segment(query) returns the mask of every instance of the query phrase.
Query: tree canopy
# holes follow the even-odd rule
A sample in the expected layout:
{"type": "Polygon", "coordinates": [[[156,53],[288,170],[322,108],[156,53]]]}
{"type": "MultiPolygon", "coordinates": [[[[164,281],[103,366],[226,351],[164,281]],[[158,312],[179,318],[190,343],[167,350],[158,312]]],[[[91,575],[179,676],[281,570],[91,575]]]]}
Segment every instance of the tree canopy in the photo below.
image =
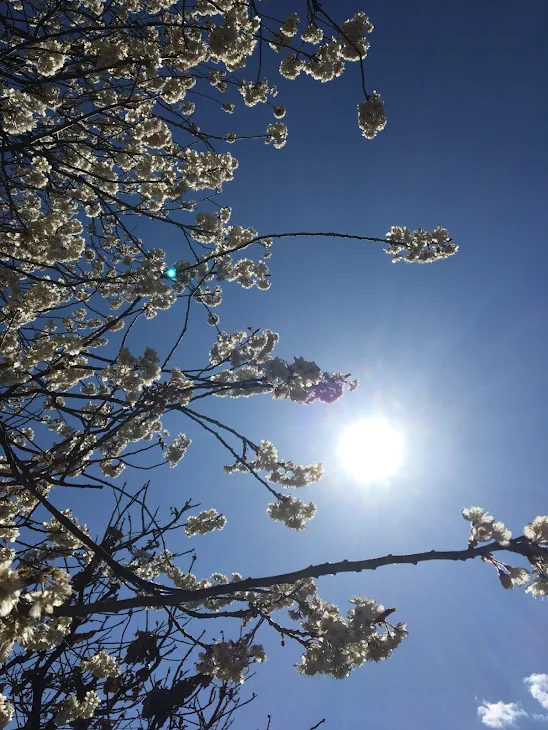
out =
{"type": "Polygon", "coordinates": [[[259,636],[266,630],[303,647],[298,673],[343,678],[362,664],[387,659],[407,636],[407,625],[370,597],[352,596],[347,613],[320,597],[315,580],[322,575],[375,569],[392,564],[481,559],[495,569],[504,589],[522,586],[535,597],[548,595],[548,516],[534,516],[518,538],[479,506],[462,510],[470,528],[468,547],[451,551],[386,556],[314,565],[275,576],[194,575],[196,548],[171,553],[170,544],[177,529],[189,539],[231,526],[214,507],[199,510],[193,496],[170,508],[155,503],[151,488],[162,468],[184,468],[184,455],[192,446],[184,425],[192,423],[227,450],[225,473],[244,472],[266,491],[265,510],[290,530],[304,530],[317,508],[295,494],[322,478],[322,464],[296,464],[269,441],[257,439],[200,411],[202,398],[269,396],[305,407],[319,401],[327,406],[358,385],[350,373],[329,372],[301,355],[288,362],[274,354],[279,334],[268,329],[224,332],[221,315],[224,287],[270,288],[269,259],[281,239],[322,235],[378,243],[395,263],[437,263],[459,251],[444,227],[429,231],[392,226],[384,238],[314,230],[260,232],[238,220],[237,199],[230,205],[230,184],[238,170],[237,145],[259,139],[279,149],[289,142],[283,100],[262,70],[271,56],[285,80],[305,74],[323,84],[349,72],[356,75],[357,124],[368,145],[387,124],[381,94],[366,85],[365,64],[373,25],[364,12],[344,19],[339,3],[304,1],[284,18],[270,17],[276,5],[245,0],[83,0],[14,0],[0,3],[0,409],[0,566],[0,655],[3,662],[0,727],[49,728],[226,728],[249,699],[240,687],[266,655],[259,636]],[[132,330],[173,306],[180,310],[181,329],[162,355],[144,343],[139,352],[127,343],[132,330]],[[93,490],[110,508],[99,535],[87,529],[84,518],[64,506],[75,490],[93,490]],[[211,350],[187,363],[181,346],[197,310],[205,310],[211,334],[211,350]],[[183,253],[177,262],[166,261],[165,251],[137,235],[136,223],[144,220],[161,230],[175,231],[183,253]],[[265,106],[268,124],[255,134],[233,132],[230,118],[236,107],[265,106]],[[163,423],[168,415],[177,419],[181,431],[173,438],[163,423]],[[529,567],[509,565],[500,553],[509,553],[529,567]]]}

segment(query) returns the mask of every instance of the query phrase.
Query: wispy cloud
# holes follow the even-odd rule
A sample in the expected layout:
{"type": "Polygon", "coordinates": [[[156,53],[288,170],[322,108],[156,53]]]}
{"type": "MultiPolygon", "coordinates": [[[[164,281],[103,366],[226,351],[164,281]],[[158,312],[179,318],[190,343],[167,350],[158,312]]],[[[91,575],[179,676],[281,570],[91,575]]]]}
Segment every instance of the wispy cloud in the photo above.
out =
{"type": "Polygon", "coordinates": [[[544,709],[548,711],[548,674],[533,674],[523,680],[533,698],[537,700],[544,709]]]}
{"type": "Polygon", "coordinates": [[[488,727],[499,730],[511,727],[515,727],[519,718],[529,715],[519,705],[519,703],[504,703],[500,701],[496,703],[491,703],[483,701],[477,711],[482,723],[488,727]]]}
{"type": "MultiPolygon", "coordinates": [[[[518,719],[526,717],[536,721],[548,721],[548,715],[536,713],[529,713],[522,708],[520,702],[505,703],[501,701],[495,703],[491,703],[484,700],[478,707],[477,714],[483,724],[496,730],[516,727],[518,719]]],[[[532,674],[527,677],[523,681],[532,697],[546,710],[548,710],[548,674],[532,674]]]]}

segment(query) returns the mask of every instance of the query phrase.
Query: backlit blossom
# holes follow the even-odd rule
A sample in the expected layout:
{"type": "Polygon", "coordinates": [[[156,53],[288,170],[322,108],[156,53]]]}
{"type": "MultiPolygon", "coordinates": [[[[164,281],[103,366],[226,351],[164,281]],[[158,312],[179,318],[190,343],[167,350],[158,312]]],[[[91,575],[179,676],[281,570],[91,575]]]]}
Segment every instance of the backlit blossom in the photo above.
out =
{"type": "Polygon", "coordinates": [[[213,508],[211,509],[202,511],[198,516],[189,516],[185,530],[185,534],[188,538],[199,534],[204,535],[215,530],[222,530],[226,524],[226,518],[216,510],[213,508]]]}
{"type": "Polygon", "coordinates": [[[316,512],[316,506],[311,502],[307,503],[295,497],[288,495],[274,503],[269,504],[267,510],[271,518],[275,521],[281,521],[288,527],[295,530],[303,530],[306,526],[306,522],[314,517],[316,512]]]}
{"type": "Polygon", "coordinates": [[[454,244],[446,229],[439,227],[431,232],[421,230],[411,231],[405,227],[399,226],[393,226],[387,234],[389,245],[385,252],[392,257],[393,263],[403,260],[407,263],[429,263],[455,255],[459,249],[458,245],[454,244]]]}
{"type": "Polygon", "coordinates": [[[14,707],[12,703],[8,701],[4,695],[0,694],[0,729],[2,729],[8,725],[12,719],[14,712],[14,707]]]}
{"type": "Polygon", "coordinates": [[[248,645],[243,639],[236,642],[230,641],[217,641],[204,652],[200,654],[200,660],[196,665],[199,672],[211,675],[219,680],[239,683],[243,683],[246,671],[252,663],[261,663],[267,660],[262,645],[248,645]]]}
{"type": "Polygon", "coordinates": [[[479,507],[473,507],[471,508],[462,510],[462,515],[466,520],[471,522],[471,526],[469,542],[470,546],[475,546],[479,542],[488,542],[491,540],[495,541],[502,545],[509,544],[511,537],[511,533],[502,522],[496,522],[492,516],[479,507]]]}
{"type": "Polygon", "coordinates": [[[364,137],[369,139],[373,139],[379,131],[383,130],[386,125],[386,119],[384,111],[384,104],[380,95],[375,90],[365,101],[358,105],[358,123],[364,137]]]}
{"type": "Polygon", "coordinates": [[[81,669],[90,671],[96,678],[116,677],[121,675],[121,669],[116,659],[108,654],[104,651],[102,651],[81,663],[81,669]]]}
{"type": "Polygon", "coordinates": [[[183,434],[179,434],[175,440],[170,444],[164,452],[164,457],[169,463],[170,467],[175,467],[184,456],[191,442],[192,441],[183,434]]]}
{"type": "Polygon", "coordinates": [[[527,524],[524,529],[524,535],[530,540],[538,544],[543,544],[548,543],[548,515],[536,517],[532,522],[527,524]]]}

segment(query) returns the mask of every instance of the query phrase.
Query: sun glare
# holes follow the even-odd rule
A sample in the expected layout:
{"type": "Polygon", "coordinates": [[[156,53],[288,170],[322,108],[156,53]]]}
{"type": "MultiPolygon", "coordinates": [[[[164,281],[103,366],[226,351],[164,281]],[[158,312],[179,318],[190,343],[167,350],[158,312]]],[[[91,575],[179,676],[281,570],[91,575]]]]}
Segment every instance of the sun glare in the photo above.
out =
{"type": "Polygon", "coordinates": [[[341,435],[338,446],[339,457],[343,467],[358,481],[365,483],[371,483],[381,481],[396,474],[400,468],[403,460],[404,446],[404,439],[402,434],[383,418],[372,417],[354,423],[346,428],[341,435]]]}

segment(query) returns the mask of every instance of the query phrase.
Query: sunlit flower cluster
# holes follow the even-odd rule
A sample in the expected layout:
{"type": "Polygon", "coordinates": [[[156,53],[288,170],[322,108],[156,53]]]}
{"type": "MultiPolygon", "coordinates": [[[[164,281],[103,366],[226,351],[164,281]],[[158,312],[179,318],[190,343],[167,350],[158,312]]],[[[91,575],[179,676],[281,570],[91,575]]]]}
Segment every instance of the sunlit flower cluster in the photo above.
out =
{"type": "MultiPolygon", "coordinates": [[[[286,125],[281,123],[270,123],[267,128],[267,134],[265,141],[267,144],[272,142],[275,148],[281,148],[286,144],[288,131],[286,125]]],[[[281,112],[279,112],[282,116],[281,112]]]]}
{"type": "Polygon", "coordinates": [[[23,647],[31,651],[47,651],[59,645],[70,631],[72,619],[67,617],[51,618],[35,626],[27,626],[18,640],[23,647]]]}
{"type": "Polygon", "coordinates": [[[17,90],[9,87],[4,87],[1,91],[0,109],[2,116],[2,126],[5,133],[8,134],[19,135],[31,131],[37,126],[40,116],[44,115],[46,110],[46,105],[41,102],[37,97],[17,90]]]}
{"type": "Polygon", "coordinates": [[[225,467],[225,473],[246,472],[251,470],[268,472],[266,478],[270,481],[286,488],[302,488],[318,481],[322,476],[324,471],[321,464],[298,465],[291,461],[279,459],[277,449],[271,442],[262,440],[259,446],[254,448],[255,458],[244,463],[239,461],[230,466],[225,467]]]}
{"type": "Polygon", "coordinates": [[[374,138],[379,131],[383,130],[386,125],[386,119],[384,111],[384,104],[380,95],[374,91],[365,101],[358,105],[358,123],[364,137],[370,139],[374,138]]]}
{"type": "Polygon", "coordinates": [[[508,545],[511,538],[511,533],[502,522],[496,522],[494,517],[479,507],[473,507],[461,510],[464,519],[471,522],[469,545],[474,546],[481,542],[495,541],[502,545],[508,545]]]}
{"type": "MultiPolygon", "coordinates": [[[[43,526],[48,535],[48,539],[51,544],[51,548],[48,552],[50,558],[58,556],[67,556],[71,555],[82,546],[81,541],[54,517],[50,522],[44,522],[43,526]]],[[[88,534],[87,526],[81,525],[69,509],[62,511],[63,516],[68,519],[84,533],[88,534]]]]}
{"type": "Polygon", "coordinates": [[[279,335],[268,329],[248,335],[243,331],[232,333],[219,332],[215,343],[210,352],[210,360],[215,366],[229,360],[233,367],[244,364],[253,365],[258,365],[267,361],[279,339],[279,335]]]}
{"type": "Polygon", "coordinates": [[[150,385],[160,377],[159,359],[157,353],[151,348],[147,347],[142,356],[134,357],[127,348],[123,348],[116,359],[116,363],[104,369],[102,373],[103,381],[111,383],[123,391],[128,402],[133,403],[137,400],[142,391],[143,387],[150,385]]]}
{"type": "Polygon", "coordinates": [[[220,680],[240,683],[244,682],[246,672],[252,663],[260,663],[266,661],[266,657],[263,647],[258,644],[248,645],[246,641],[242,639],[236,642],[230,641],[217,641],[204,652],[200,654],[200,661],[196,664],[198,671],[211,675],[220,680]]]}
{"type": "Polygon", "coordinates": [[[223,515],[218,513],[213,507],[212,509],[202,511],[198,516],[189,516],[185,530],[185,534],[188,538],[199,534],[204,535],[215,530],[222,530],[226,524],[226,519],[223,515]]]}
{"type": "Polygon", "coordinates": [[[270,503],[267,508],[267,512],[273,520],[283,522],[288,528],[296,530],[302,530],[306,528],[306,522],[314,517],[316,513],[316,506],[311,502],[307,503],[302,500],[291,495],[283,495],[274,503],[270,503]]]}
{"type": "Polygon", "coordinates": [[[116,658],[111,656],[104,651],[100,651],[99,653],[81,663],[81,669],[85,671],[90,671],[93,676],[97,678],[116,677],[121,675],[121,669],[116,658]]]}
{"type": "Polygon", "coordinates": [[[533,597],[540,598],[544,598],[548,597],[548,577],[545,575],[539,575],[525,588],[526,592],[530,593],[533,597]]]}
{"type": "Polygon", "coordinates": [[[101,702],[99,695],[95,691],[91,690],[86,692],[84,698],[81,702],[73,694],[61,703],[54,717],[54,724],[58,726],[73,722],[78,719],[91,719],[94,715],[95,711],[101,702]]]}
{"type": "Polygon", "coordinates": [[[537,516],[533,522],[527,524],[524,529],[524,534],[526,538],[540,545],[548,543],[548,515],[544,516],[537,516]]]}
{"type": "Polygon", "coordinates": [[[386,253],[392,257],[393,263],[402,260],[408,263],[430,263],[437,260],[447,258],[456,254],[458,250],[458,246],[454,244],[446,229],[439,227],[432,232],[421,230],[411,231],[405,227],[393,226],[387,234],[387,238],[390,244],[389,248],[385,249],[386,253]]]}
{"type": "Polygon", "coordinates": [[[531,580],[531,575],[529,571],[523,568],[504,565],[504,570],[499,569],[499,577],[504,588],[509,589],[526,585],[531,580]]]}
{"type": "Polygon", "coordinates": [[[301,357],[295,357],[293,363],[288,364],[276,357],[269,360],[263,365],[263,371],[267,380],[273,384],[273,394],[275,398],[288,398],[298,403],[306,403],[312,386],[316,386],[322,380],[323,372],[315,362],[308,361],[301,357]]]}
{"type": "Polygon", "coordinates": [[[357,61],[366,56],[370,44],[366,36],[373,31],[373,26],[369,19],[364,12],[358,12],[354,16],[343,23],[341,28],[341,32],[337,37],[337,41],[340,46],[340,53],[345,60],[352,61],[357,61]]]}
{"type": "MultiPolygon", "coordinates": [[[[496,567],[502,586],[507,589],[524,586],[526,592],[536,597],[548,597],[548,561],[541,548],[540,552],[534,551],[527,553],[529,561],[533,567],[532,573],[523,568],[510,566],[497,559],[494,555],[489,553],[484,555],[484,561],[492,564],[496,567]]],[[[502,522],[495,522],[494,517],[487,513],[483,508],[475,506],[461,511],[465,520],[471,522],[469,541],[469,547],[474,548],[480,543],[493,541],[501,546],[508,546],[511,541],[511,533],[502,522]]],[[[524,527],[524,538],[527,543],[535,546],[544,546],[548,541],[548,516],[538,516],[524,527]]],[[[523,538],[518,538],[516,542],[520,542],[523,538]]]]}
{"type": "Polygon", "coordinates": [[[172,468],[176,466],[184,456],[191,442],[191,440],[184,434],[179,434],[173,442],[168,446],[164,452],[164,457],[172,468]]]}
{"type": "Polygon", "coordinates": [[[315,596],[307,602],[299,604],[299,608],[291,612],[306,630],[317,637],[310,645],[302,657],[301,662],[297,667],[299,672],[306,675],[328,674],[337,678],[343,678],[349,675],[352,669],[370,661],[377,662],[388,658],[407,636],[406,624],[400,623],[392,625],[385,619],[393,610],[387,611],[373,600],[359,597],[350,600],[355,607],[349,610],[345,619],[337,607],[315,596]]]}
{"type": "Polygon", "coordinates": [[[8,701],[4,695],[0,694],[0,728],[2,729],[8,725],[12,719],[14,712],[14,708],[12,703],[8,701]]]}
{"type": "Polygon", "coordinates": [[[29,570],[25,566],[11,567],[16,554],[14,550],[2,549],[0,569],[0,661],[5,662],[11,653],[16,641],[30,651],[48,650],[59,644],[70,629],[71,622],[69,618],[48,618],[57,606],[61,605],[73,594],[68,573],[59,567],[50,565],[44,567],[42,562],[43,556],[40,550],[35,551],[36,565],[35,570],[29,570]],[[24,591],[39,583],[39,588],[24,591]],[[23,606],[23,614],[19,613],[23,606]]]}
{"type": "Polygon", "coordinates": [[[303,32],[301,38],[305,42],[311,43],[313,44],[317,44],[321,42],[323,38],[323,30],[314,24],[310,24],[303,32]]]}
{"type": "Polygon", "coordinates": [[[51,615],[56,607],[61,605],[69,598],[72,593],[71,581],[68,573],[62,569],[55,567],[50,570],[52,582],[46,587],[26,593],[24,597],[31,605],[28,614],[31,619],[40,619],[47,615],[51,615]]]}

